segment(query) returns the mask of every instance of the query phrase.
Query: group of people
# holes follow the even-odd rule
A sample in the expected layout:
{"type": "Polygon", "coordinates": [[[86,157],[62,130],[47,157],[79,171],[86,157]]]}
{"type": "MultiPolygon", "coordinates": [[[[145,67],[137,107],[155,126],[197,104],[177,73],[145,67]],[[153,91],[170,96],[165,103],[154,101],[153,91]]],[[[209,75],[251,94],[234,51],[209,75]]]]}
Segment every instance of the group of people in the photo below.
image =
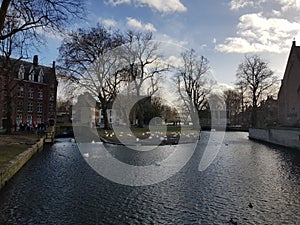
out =
{"type": "MultiPolygon", "coordinates": [[[[47,122],[43,123],[32,123],[26,122],[28,123],[22,123],[22,121],[19,125],[19,131],[45,131],[49,126],[49,124],[47,122]]],[[[15,130],[17,130],[17,124],[15,124],[15,130]]]]}

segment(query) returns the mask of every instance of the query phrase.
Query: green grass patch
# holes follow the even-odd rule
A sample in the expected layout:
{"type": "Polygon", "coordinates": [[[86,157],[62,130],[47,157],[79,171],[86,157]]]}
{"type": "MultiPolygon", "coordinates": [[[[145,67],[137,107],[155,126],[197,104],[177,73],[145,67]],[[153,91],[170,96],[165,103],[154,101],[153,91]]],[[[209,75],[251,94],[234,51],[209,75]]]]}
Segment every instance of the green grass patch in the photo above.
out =
{"type": "Polygon", "coordinates": [[[18,155],[26,150],[32,145],[36,143],[41,137],[40,135],[34,134],[21,134],[7,135],[1,134],[0,137],[0,169],[7,163],[18,155]]]}
{"type": "Polygon", "coordinates": [[[11,146],[4,145],[0,145],[0,167],[11,160],[19,154],[23,152],[30,146],[22,144],[21,144],[19,145],[9,145],[11,146]]]}

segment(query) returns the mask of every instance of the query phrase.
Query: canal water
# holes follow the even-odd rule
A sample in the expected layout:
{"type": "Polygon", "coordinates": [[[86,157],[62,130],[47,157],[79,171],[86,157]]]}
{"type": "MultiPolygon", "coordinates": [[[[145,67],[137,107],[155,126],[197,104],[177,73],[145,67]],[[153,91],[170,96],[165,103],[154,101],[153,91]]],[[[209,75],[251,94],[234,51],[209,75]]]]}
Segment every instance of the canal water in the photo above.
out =
{"type": "Polygon", "coordinates": [[[126,186],[111,182],[98,174],[87,164],[75,144],[67,139],[63,142],[59,142],[33,157],[25,166],[0,192],[0,224],[103,224],[107,225],[132,224],[248,224],[288,225],[300,224],[300,151],[267,146],[248,140],[248,133],[227,132],[219,153],[213,162],[205,171],[199,172],[198,167],[210,133],[204,132],[193,156],[183,169],[167,180],[153,185],[137,187],[126,186]]]}

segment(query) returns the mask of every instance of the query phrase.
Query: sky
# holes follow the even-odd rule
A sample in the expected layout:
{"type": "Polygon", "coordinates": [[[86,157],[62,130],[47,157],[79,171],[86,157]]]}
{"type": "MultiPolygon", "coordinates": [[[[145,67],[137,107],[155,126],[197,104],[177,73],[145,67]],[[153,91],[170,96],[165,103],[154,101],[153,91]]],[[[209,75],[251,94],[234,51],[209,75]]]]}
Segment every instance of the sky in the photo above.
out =
{"type": "MultiPolygon", "coordinates": [[[[71,24],[69,29],[88,28],[94,26],[98,23],[114,29],[126,30],[149,31],[153,32],[154,39],[162,43],[162,48],[168,56],[175,60],[180,51],[193,48],[198,54],[208,58],[211,70],[211,74],[218,82],[227,86],[234,86],[236,78],[235,74],[239,64],[243,61],[245,55],[258,54],[269,63],[270,67],[278,77],[282,79],[291,45],[293,40],[299,41],[300,46],[300,0],[86,0],[86,21],[78,21],[71,24]]],[[[48,45],[39,53],[40,64],[49,65],[58,58],[58,48],[63,37],[47,33],[48,45]]]]}

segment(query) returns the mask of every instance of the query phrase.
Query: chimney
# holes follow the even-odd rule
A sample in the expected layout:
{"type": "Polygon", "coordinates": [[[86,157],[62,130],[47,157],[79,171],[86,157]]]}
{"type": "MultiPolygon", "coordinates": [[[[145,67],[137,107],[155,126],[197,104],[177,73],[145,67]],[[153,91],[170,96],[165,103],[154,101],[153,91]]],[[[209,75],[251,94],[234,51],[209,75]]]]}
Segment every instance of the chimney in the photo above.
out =
{"type": "Polygon", "coordinates": [[[55,61],[53,61],[52,68],[55,69],[55,61]]]}
{"type": "Polygon", "coordinates": [[[33,60],[33,65],[37,66],[38,64],[38,55],[34,55],[33,60]]]}
{"type": "Polygon", "coordinates": [[[296,42],[295,37],[293,39],[292,46],[296,46],[296,42]]]}

